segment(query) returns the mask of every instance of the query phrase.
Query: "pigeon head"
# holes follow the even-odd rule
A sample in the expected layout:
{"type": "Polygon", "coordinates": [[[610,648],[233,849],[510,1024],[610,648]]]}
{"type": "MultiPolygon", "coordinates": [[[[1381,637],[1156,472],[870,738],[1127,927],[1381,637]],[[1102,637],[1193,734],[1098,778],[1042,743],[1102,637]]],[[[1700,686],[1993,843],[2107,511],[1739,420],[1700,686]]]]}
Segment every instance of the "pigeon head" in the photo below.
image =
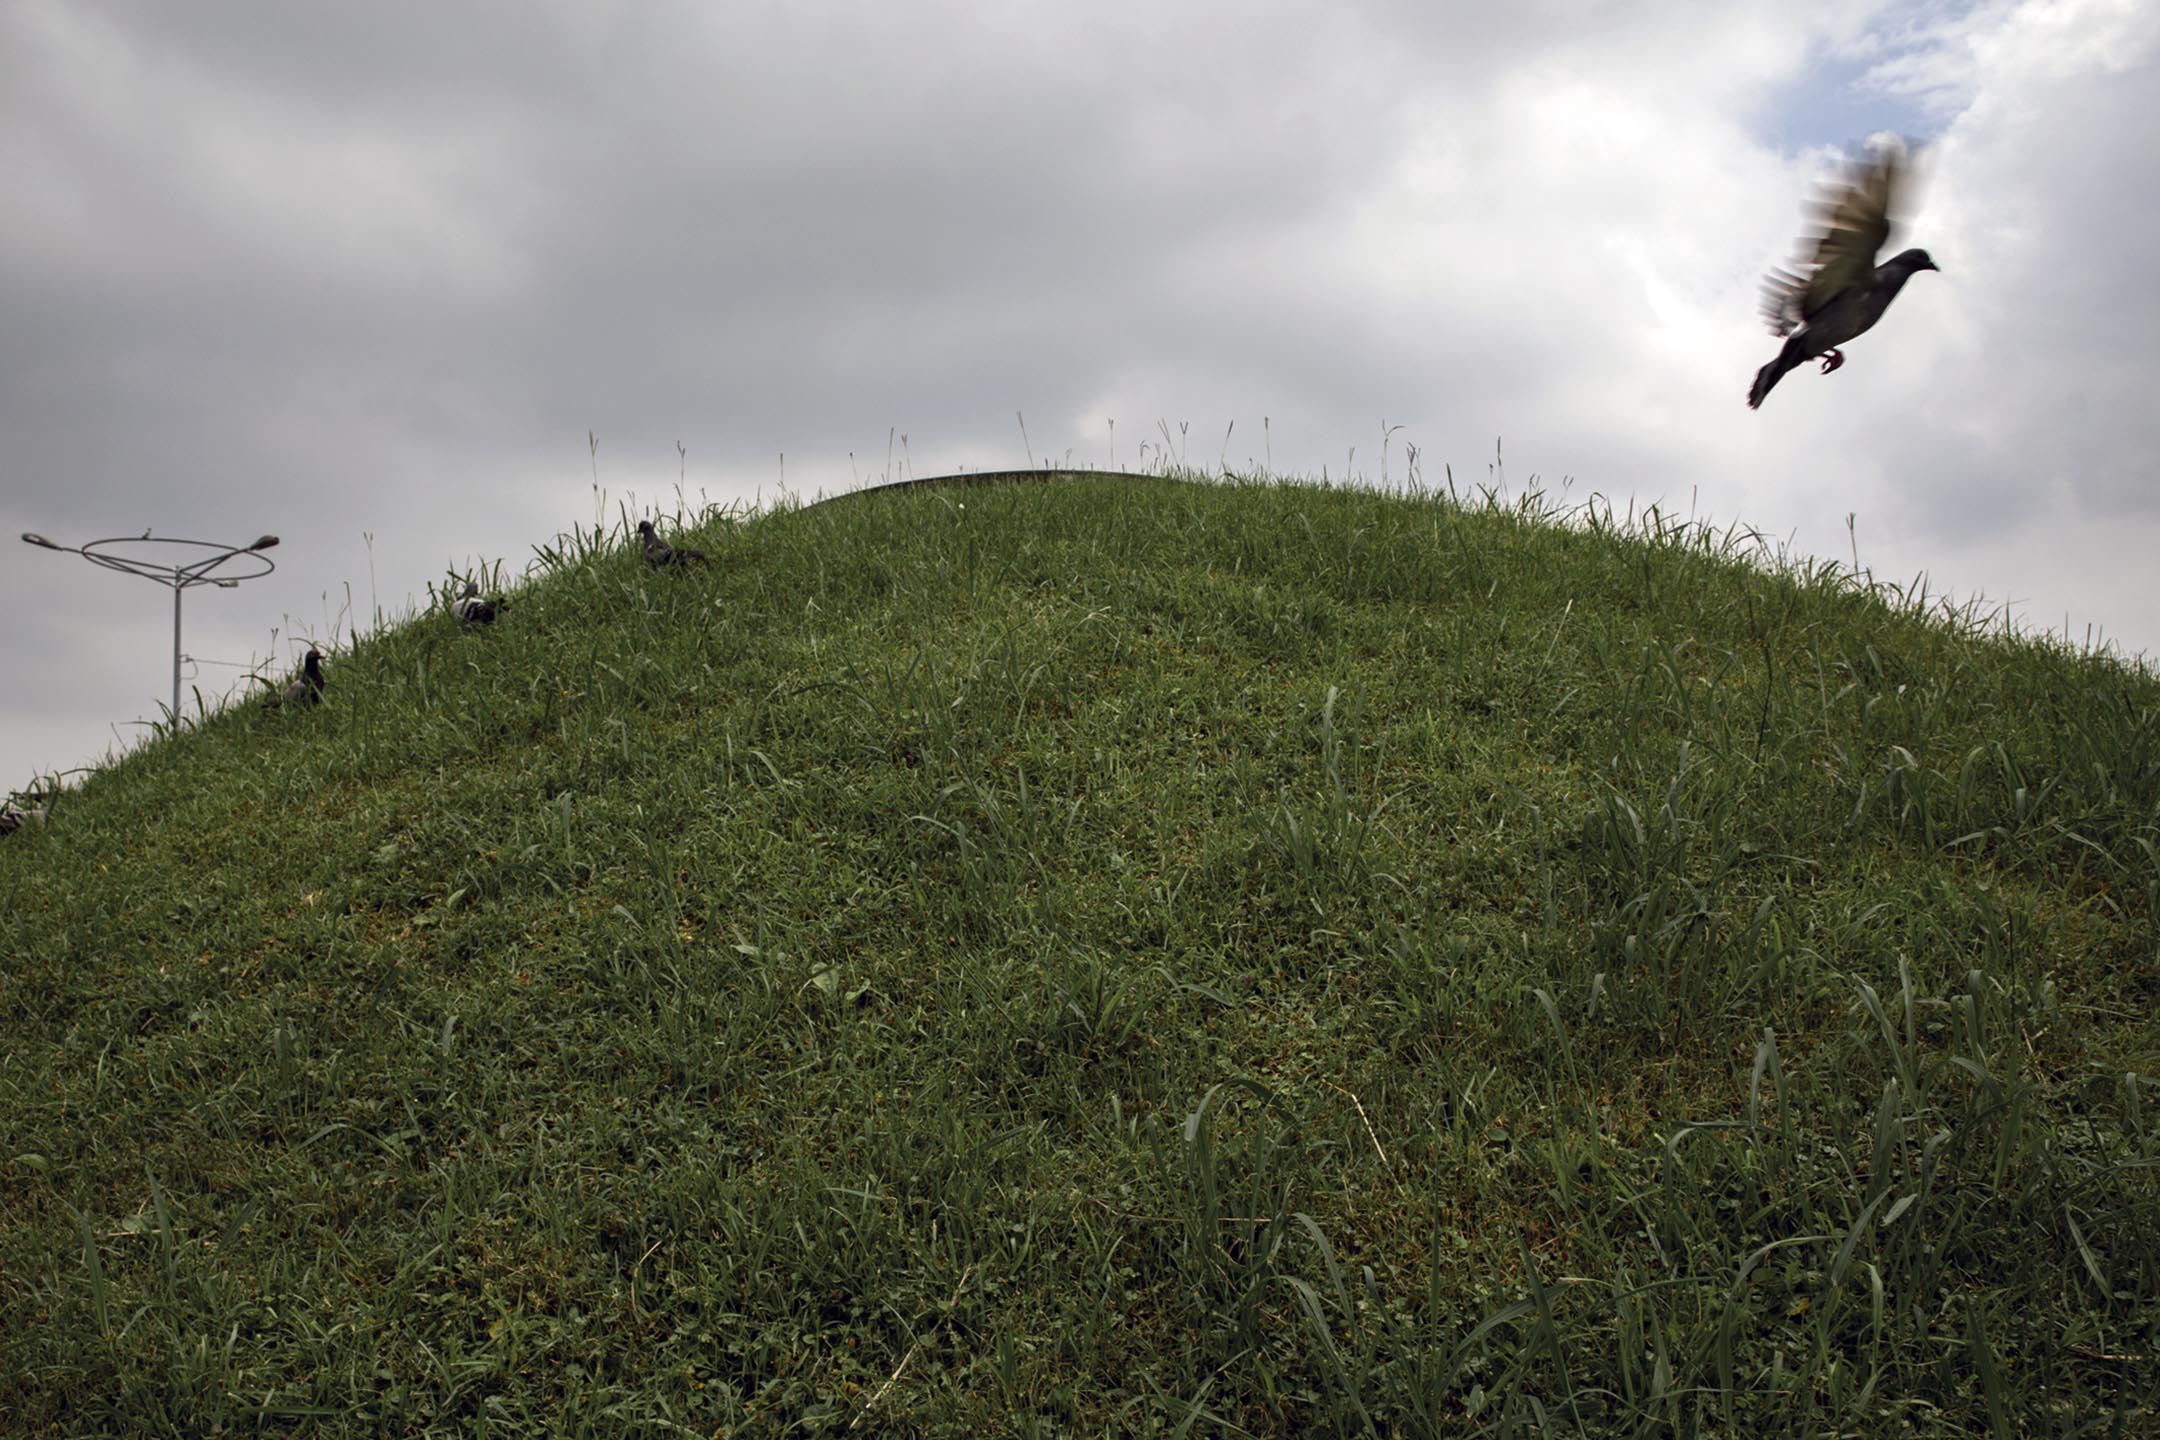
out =
{"type": "Polygon", "coordinates": [[[638,523],[637,530],[640,535],[650,537],[654,534],[654,526],[650,520],[642,520],[638,523]]]}
{"type": "Polygon", "coordinates": [[[1939,272],[1940,268],[1925,249],[1913,248],[1900,253],[1890,263],[1904,269],[1910,273],[1916,273],[1923,270],[1939,272]]]}

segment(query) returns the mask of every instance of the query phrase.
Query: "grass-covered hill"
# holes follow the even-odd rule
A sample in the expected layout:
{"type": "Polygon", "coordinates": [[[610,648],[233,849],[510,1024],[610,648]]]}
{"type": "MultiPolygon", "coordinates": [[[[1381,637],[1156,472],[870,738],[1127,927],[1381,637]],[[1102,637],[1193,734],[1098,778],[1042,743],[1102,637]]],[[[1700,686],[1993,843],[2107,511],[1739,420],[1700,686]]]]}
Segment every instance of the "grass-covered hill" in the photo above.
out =
{"type": "Polygon", "coordinates": [[[709,567],[653,572],[619,531],[565,536],[496,627],[465,633],[436,613],[334,655],[320,710],[236,709],[112,765],[0,848],[0,1423],[5,1434],[1886,1435],[2154,1434],[2160,1390],[2160,684],[2148,673],[1935,616],[1834,573],[1747,562],[1690,528],[1317,487],[1062,477],[1034,485],[903,490],[689,528],[709,567]]]}

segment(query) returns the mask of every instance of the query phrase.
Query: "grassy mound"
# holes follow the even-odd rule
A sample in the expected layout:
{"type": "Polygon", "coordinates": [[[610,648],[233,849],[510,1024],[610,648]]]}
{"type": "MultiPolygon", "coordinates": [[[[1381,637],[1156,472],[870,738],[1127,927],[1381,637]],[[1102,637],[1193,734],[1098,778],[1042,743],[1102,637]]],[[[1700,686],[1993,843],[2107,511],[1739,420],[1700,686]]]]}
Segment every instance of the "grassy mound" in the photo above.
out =
{"type": "Polygon", "coordinates": [[[2160,945],[2160,686],[2149,674],[1915,611],[1831,573],[1744,562],[1689,528],[1312,487],[1067,479],[866,496],[688,531],[710,566],[654,573],[616,533],[566,536],[499,625],[470,633],[433,614],[333,657],[320,711],[237,710],[115,764],[0,851],[0,1422],[9,1433],[1176,1434],[1613,1434],[2140,1433],[2160,1386],[2160,945]]]}

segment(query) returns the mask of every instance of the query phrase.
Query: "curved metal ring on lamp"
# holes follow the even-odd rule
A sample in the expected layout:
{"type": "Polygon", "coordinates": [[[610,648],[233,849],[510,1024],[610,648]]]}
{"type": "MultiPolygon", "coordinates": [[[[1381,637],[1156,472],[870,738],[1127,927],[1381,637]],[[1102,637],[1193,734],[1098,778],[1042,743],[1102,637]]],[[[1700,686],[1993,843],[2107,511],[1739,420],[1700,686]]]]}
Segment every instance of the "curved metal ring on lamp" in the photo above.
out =
{"type": "Polygon", "coordinates": [[[236,588],[242,581],[264,577],[273,572],[276,564],[263,552],[280,544],[277,536],[266,533],[247,546],[169,537],[155,537],[147,530],[140,536],[112,537],[90,541],[81,546],[63,546],[36,532],[22,532],[23,542],[63,553],[76,553],[104,568],[148,579],[172,589],[174,597],[174,642],[171,716],[176,725],[180,715],[182,593],[189,587],[212,583],[221,588],[236,588]],[[186,563],[166,563],[126,553],[121,547],[140,546],[183,546],[210,552],[186,563]],[[251,562],[254,567],[241,574],[216,574],[219,569],[236,560],[251,562]]]}

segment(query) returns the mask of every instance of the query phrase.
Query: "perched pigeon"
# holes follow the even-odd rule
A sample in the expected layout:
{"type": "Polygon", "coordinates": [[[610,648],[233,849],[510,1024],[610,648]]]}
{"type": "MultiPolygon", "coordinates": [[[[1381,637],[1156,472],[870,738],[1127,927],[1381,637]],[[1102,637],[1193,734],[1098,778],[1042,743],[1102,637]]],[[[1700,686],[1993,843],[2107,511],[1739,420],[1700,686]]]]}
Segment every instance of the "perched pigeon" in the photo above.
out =
{"type": "Polygon", "coordinates": [[[1871,156],[1854,161],[1844,182],[1827,190],[1816,209],[1822,226],[1810,252],[1791,270],[1773,270],[1764,283],[1763,315],[1773,334],[1789,337],[1778,355],[1758,371],[1748,395],[1749,408],[1757,408],[1784,374],[1810,359],[1822,356],[1822,374],[1832,373],[1845,362],[1839,347],[1876,325],[1907,280],[1918,271],[1940,269],[1924,249],[1908,249],[1878,266],[1874,259],[1891,234],[1893,209],[1904,170],[1904,148],[1893,144],[1878,147],[1871,156]]]}
{"type": "Polygon", "coordinates": [[[637,529],[641,537],[645,560],[656,568],[694,561],[704,562],[706,558],[703,553],[695,549],[674,547],[659,538],[651,521],[645,520],[639,522],[637,529]]]}
{"type": "Polygon", "coordinates": [[[500,596],[489,599],[480,598],[477,581],[468,581],[463,594],[453,603],[453,610],[462,625],[467,626],[493,623],[501,610],[507,608],[507,600],[500,596]]]}
{"type": "Polygon", "coordinates": [[[319,650],[311,648],[304,657],[302,674],[294,680],[272,701],[272,705],[315,705],[321,702],[326,683],[321,667],[322,656],[319,650]]]}
{"type": "Polygon", "coordinates": [[[9,807],[0,810],[0,836],[11,835],[28,825],[42,825],[46,819],[46,811],[42,808],[34,807],[26,811],[9,807]]]}

